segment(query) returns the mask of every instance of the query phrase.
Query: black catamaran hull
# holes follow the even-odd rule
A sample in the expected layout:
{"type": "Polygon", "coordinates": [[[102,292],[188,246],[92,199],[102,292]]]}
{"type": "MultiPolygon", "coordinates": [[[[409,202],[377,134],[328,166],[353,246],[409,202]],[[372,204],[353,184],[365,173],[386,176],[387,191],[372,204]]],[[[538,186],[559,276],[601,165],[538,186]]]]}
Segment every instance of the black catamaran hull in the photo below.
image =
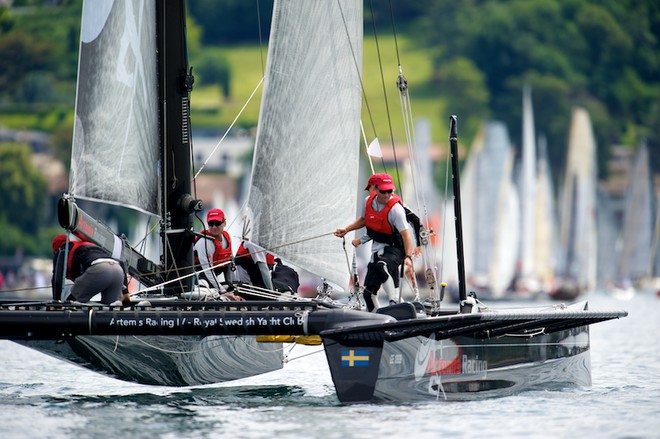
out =
{"type": "Polygon", "coordinates": [[[322,336],[331,373],[339,399],[345,403],[391,401],[453,400],[461,401],[506,396],[533,389],[556,389],[591,385],[589,324],[625,316],[626,312],[606,312],[588,311],[586,303],[577,303],[566,307],[539,309],[513,309],[470,314],[448,314],[436,317],[402,320],[386,325],[323,331],[322,336]]]}
{"type": "Polygon", "coordinates": [[[259,343],[254,336],[135,336],[80,336],[59,340],[24,340],[17,343],[54,357],[121,380],[140,384],[170,386],[188,386],[209,384],[230,381],[277,370],[283,368],[282,343],[259,343]]]}
{"type": "Polygon", "coordinates": [[[177,386],[202,385],[235,380],[281,369],[283,365],[282,341],[272,336],[286,336],[290,339],[297,336],[318,335],[322,330],[395,322],[392,317],[317,304],[310,301],[298,302],[256,301],[226,302],[169,300],[161,302],[158,306],[133,306],[125,308],[113,306],[33,302],[0,305],[0,336],[59,359],[126,381],[152,385],[177,386]],[[266,336],[264,341],[258,341],[258,336],[266,336]]]}
{"type": "Polygon", "coordinates": [[[495,340],[482,340],[466,337],[437,341],[433,338],[419,337],[384,344],[378,375],[372,401],[469,400],[511,395],[521,391],[550,386],[557,388],[568,386],[587,386],[591,384],[588,327],[546,335],[541,335],[526,339],[518,337],[505,337],[495,340]]]}

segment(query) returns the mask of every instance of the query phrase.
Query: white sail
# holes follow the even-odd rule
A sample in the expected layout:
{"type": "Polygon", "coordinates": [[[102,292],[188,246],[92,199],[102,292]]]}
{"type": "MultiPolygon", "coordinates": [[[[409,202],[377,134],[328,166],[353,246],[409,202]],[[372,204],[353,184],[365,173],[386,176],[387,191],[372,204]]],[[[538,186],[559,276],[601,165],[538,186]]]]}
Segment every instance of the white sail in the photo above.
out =
{"type": "Polygon", "coordinates": [[[70,183],[69,192],[77,197],[122,205],[157,215],[159,211],[158,176],[157,172],[159,147],[157,65],[156,58],[156,14],[154,2],[101,0],[92,2],[84,2],[81,35],[70,183]]]}
{"type": "Polygon", "coordinates": [[[497,121],[491,121],[484,124],[483,133],[477,134],[462,179],[463,217],[466,273],[468,286],[487,291],[494,296],[503,296],[513,279],[518,252],[520,220],[519,207],[519,198],[512,178],[513,166],[513,153],[505,125],[497,121]]]}
{"type": "Polygon", "coordinates": [[[555,193],[553,188],[552,177],[547,156],[546,141],[542,136],[539,140],[539,147],[536,189],[536,196],[534,202],[534,207],[536,214],[534,240],[534,278],[538,280],[543,291],[548,292],[551,288],[557,261],[557,224],[555,202],[555,193]]]}
{"type": "Polygon", "coordinates": [[[521,234],[520,257],[520,275],[523,280],[532,280],[535,276],[535,247],[534,238],[535,234],[536,216],[535,202],[536,194],[536,168],[537,164],[536,153],[534,119],[530,86],[525,86],[523,90],[522,162],[520,195],[521,209],[521,223],[522,227],[521,234]]]}
{"type": "MultiPolygon", "coordinates": [[[[478,192],[476,168],[479,154],[484,149],[484,125],[482,124],[473,141],[463,169],[461,172],[461,194],[463,235],[464,257],[465,272],[469,283],[469,278],[474,271],[476,255],[475,245],[476,246],[473,232],[476,226],[478,192]]],[[[453,226],[453,215],[452,218],[452,228],[453,226]]]]}
{"type": "Polygon", "coordinates": [[[652,240],[650,260],[649,263],[650,281],[656,285],[657,285],[656,290],[660,290],[660,201],[656,195],[656,211],[654,223],[655,223],[653,236],[652,240]]]}
{"type": "Polygon", "coordinates": [[[642,145],[637,153],[634,164],[629,175],[629,182],[624,201],[622,233],[622,248],[618,258],[617,275],[619,280],[623,282],[633,282],[643,279],[649,275],[653,229],[654,213],[653,208],[654,194],[650,172],[648,151],[646,146],[642,145]]]}
{"type": "Polygon", "coordinates": [[[362,2],[356,0],[318,1],[297,0],[278,2],[274,4],[263,98],[259,118],[248,204],[248,215],[252,232],[251,240],[295,265],[344,286],[348,284],[349,272],[341,240],[331,235],[334,230],[355,221],[358,180],[361,97],[360,74],[362,47],[362,2]]]}
{"type": "Polygon", "coordinates": [[[597,248],[595,220],[596,204],[596,144],[589,115],[585,109],[577,108],[573,110],[569,137],[567,163],[562,193],[560,233],[560,240],[563,250],[561,275],[565,281],[572,283],[581,291],[592,291],[596,285],[596,254],[597,248]]]}

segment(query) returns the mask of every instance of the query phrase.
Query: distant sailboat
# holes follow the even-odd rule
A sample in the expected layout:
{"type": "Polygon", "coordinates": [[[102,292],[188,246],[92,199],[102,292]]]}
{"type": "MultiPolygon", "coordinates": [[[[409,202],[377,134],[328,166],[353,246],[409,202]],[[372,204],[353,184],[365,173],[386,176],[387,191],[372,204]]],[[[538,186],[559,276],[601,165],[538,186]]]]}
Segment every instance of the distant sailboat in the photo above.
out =
{"type": "Polygon", "coordinates": [[[558,255],[557,236],[557,211],[555,201],[555,195],[551,172],[547,155],[546,139],[541,137],[538,143],[539,149],[537,167],[536,195],[534,201],[534,209],[536,213],[534,241],[534,276],[539,282],[540,291],[547,294],[551,290],[556,268],[558,255]]]}
{"type": "Polygon", "coordinates": [[[522,151],[520,176],[519,181],[521,220],[520,248],[515,285],[515,290],[517,294],[528,296],[539,292],[541,288],[535,268],[536,239],[537,212],[536,208],[537,182],[537,166],[534,119],[531,94],[531,88],[526,84],[523,89],[523,96],[522,107],[523,111],[522,126],[522,151]]]}
{"type": "Polygon", "coordinates": [[[523,89],[522,146],[521,163],[518,181],[521,203],[521,227],[520,250],[514,289],[517,297],[536,297],[540,294],[550,291],[556,261],[556,212],[552,179],[547,156],[545,137],[539,138],[537,147],[532,101],[531,88],[526,85],[523,89]]]}
{"type": "Polygon", "coordinates": [[[650,277],[650,264],[653,239],[654,205],[654,191],[650,171],[648,148],[643,144],[638,150],[628,177],[628,185],[625,195],[622,215],[623,219],[620,240],[620,250],[617,255],[616,271],[617,275],[617,281],[614,287],[620,289],[628,289],[641,286],[640,283],[650,277]]]}
{"type": "Polygon", "coordinates": [[[465,167],[463,190],[465,216],[464,227],[466,231],[465,242],[465,256],[467,285],[485,297],[496,298],[503,298],[512,285],[518,254],[520,231],[520,210],[518,193],[513,181],[513,152],[505,125],[497,121],[490,121],[483,126],[483,133],[476,138],[465,167]]]}
{"type": "Polygon", "coordinates": [[[658,296],[660,296],[660,201],[656,196],[656,203],[657,205],[655,217],[655,224],[651,250],[651,254],[649,262],[649,268],[650,275],[648,280],[644,285],[645,289],[655,291],[658,296]]]}
{"type": "Polygon", "coordinates": [[[597,245],[595,216],[596,212],[596,144],[590,119],[588,112],[581,107],[573,110],[568,143],[567,163],[561,197],[560,216],[560,231],[561,257],[555,285],[550,293],[551,298],[558,300],[573,300],[583,294],[594,290],[596,285],[596,255],[597,245]]]}

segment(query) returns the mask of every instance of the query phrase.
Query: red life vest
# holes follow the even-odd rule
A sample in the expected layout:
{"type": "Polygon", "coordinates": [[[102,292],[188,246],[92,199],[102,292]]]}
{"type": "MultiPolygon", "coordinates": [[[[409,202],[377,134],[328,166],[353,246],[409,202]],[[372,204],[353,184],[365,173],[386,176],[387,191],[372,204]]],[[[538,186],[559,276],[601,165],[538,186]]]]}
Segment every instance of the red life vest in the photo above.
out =
{"type": "MultiPolygon", "coordinates": [[[[82,246],[89,245],[94,245],[93,243],[86,241],[79,241],[70,241],[69,244],[68,254],[66,268],[66,278],[67,278],[73,281],[75,280],[72,274],[72,267],[74,255],[78,248],[82,246]]],[[[66,236],[62,234],[56,236],[53,240],[52,245],[55,252],[61,249],[65,245],[66,241],[66,236]]]]}
{"type": "MultiPolygon", "coordinates": [[[[254,263],[254,262],[250,253],[245,247],[243,243],[238,248],[236,256],[237,256],[237,261],[248,259],[254,263]]],[[[265,257],[267,265],[272,268],[275,262],[275,258],[271,253],[266,253],[265,257]]]]}
{"type": "Polygon", "coordinates": [[[393,206],[398,203],[402,204],[400,199],[397,195],[393,194],[390,199],[382,210],[376,211],[372,206],[373,199],[378,195],[374,191],[369,197],[366,203],[364,220],[365,218],[365,225],[368,229],[378,233],[392,235],[393,233],[393,229],[388,220],[388,215],[393,206]]]}
{"type": "MultiPolygon", "coordinates": [[[[230,260],[232,256],[231,237],[227,231],[223,230],[222,234],[224,238],[228,244],[227,248],[222,248],[222,244],[221,240],[213,237],[213,241],[215,248],[212,259],[212,265],[216,265],[230,260]]],[[[211,236],[209,230],[205,230],[200,233],[211,236]]],[[[195,263],[199,265],[199,260],[197,255],[195,255],[195,263]]]]}
{"type": "MultiPolygon", "coordinates": [[[[254,285],[262,288],[266,288],[266,283],[262,276],[263,276],[257,264],[253,259],[249,251],[242,242],[236,254],[236,264],[244,269],[247,273],[250,279],[250,282],[254,285]]],[[[269,269],[272,269],[275,259],[273,255],[269,253],[265,253],[265,259],[269,269]]]]}
{"type": "Polygon", "coordinates": [[[73,256],[77,249],[83,246],[90,245],[96,245],[92,243],[85,241],[73,241],[69,250],[67,262],[67,266],[66,277],[71,280],[74,280],[72,276],[72,270],[73,256]]]}

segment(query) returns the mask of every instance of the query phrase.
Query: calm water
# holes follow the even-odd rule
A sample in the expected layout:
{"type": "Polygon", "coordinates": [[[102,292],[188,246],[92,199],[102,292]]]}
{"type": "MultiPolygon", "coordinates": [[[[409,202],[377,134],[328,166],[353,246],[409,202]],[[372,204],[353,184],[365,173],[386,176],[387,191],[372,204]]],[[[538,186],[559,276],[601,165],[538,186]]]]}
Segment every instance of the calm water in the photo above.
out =
{"type": "Polygon", "coordinates": [[[0,438],[102,438],[106,437],[183,438],[372,438],[409,436],[416,438],[450,437],[455,438],[660,438],[660,299],[651,294],[638,296],[628,301],[621,301],[595,293],[589,299],[591,309],[626,309],[630,314],[625,319],[592,325],[592,387],[558,391],[534,391],[511,397],[464,403],[448,402],[413,404],[379,404],[344,406],[336,398],[323,352],[317,347],[294,347],[288,354],[289,361],[283,370],[225,385],[178,389],[127,384],[77,368],[7,341],[0,342],[0,438]]]}

